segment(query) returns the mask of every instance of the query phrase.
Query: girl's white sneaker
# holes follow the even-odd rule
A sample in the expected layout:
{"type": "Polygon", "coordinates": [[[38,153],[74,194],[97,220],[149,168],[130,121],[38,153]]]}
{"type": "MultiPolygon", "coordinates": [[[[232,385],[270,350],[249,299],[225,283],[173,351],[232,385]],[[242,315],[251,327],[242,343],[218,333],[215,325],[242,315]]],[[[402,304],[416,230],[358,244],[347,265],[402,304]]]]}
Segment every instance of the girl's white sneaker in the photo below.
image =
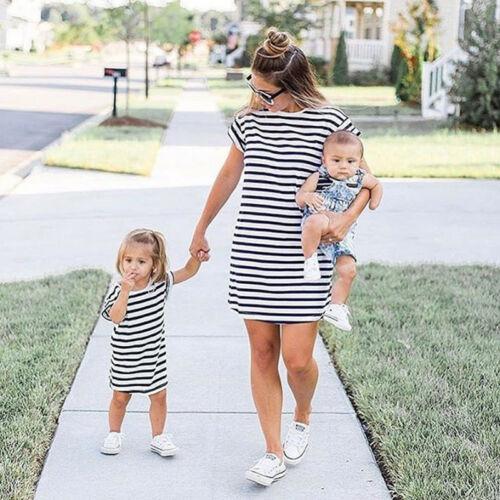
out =
{"type": "Polygon", "coordinates": [[[315,253],[310,257],[304,260],[304,280],[309,281],[319,281],[321,278],[321,273],[317,253],[315,253]]]}
{"type": "Polygon", "coordinates": [[[351,331],[352,327],[350,323],[350,310],[346,304],[329,304],[325,310],[324,319],[336,327],[344,331],[351,331]]]}
{"type": "Polygon", "coordinates": [[[175,455],[178,451],[178,447],[173,443],[169,434],[164,433],[154,437],[151,442],[150,448],[152,452],[156,453],[163,457],[175,455]]]}
{"type": "Polygon", "coordinates": [[[246,471],[245,477],[249,480],[264,486],[269,486],[274,482],[283,477],[286,473],[286,467],[284,461],[280,461],[277,455],[271,453],[267,453],[252,467],[246,471]]]}
{"type": "Polygon", "coordinates": [[[110,432],[105,439],[103,444],[101,448],[101,453],[108,455],[115,455],[119,453],[121,449],[121,444],[122,438],[121,433],[115,432],[110,432]]]}
{"type": "Polygon", "coordinates": [[[285,464],[296,465],[300,463],[304,456],[308,446],[310,429],[309,425],[294,421],[292,421],[290,425],[283,445],[284,455],[285,464]]]}

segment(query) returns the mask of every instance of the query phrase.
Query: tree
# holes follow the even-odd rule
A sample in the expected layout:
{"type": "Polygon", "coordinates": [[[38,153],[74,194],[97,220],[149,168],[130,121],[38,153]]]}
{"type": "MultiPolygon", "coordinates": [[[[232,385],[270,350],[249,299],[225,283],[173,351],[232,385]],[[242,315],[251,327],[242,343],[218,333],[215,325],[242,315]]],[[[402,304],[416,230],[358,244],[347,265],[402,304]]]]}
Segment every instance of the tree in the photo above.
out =
{"type": "Polygon", "coordinates": [[[398,80],[396,84],[396,95],[403,101],[419,103],[421,96],[421,74],[423,61],[433,61],[438,57],[437,38],[437,30],[439,23],[438,10],[434,0],[412,0],[408,7],[408,15],[400,13],[396,24],[393,29],[395,33],[394,43],[400,50],[402,58],[398,74],[398,80]]]}
{"type": "Polygon", "coordinates": [[[275,26],[282,31],[286,31],[293,35],[297,40],[301,40],[303,31],[309,28],[314,24],[311,20],[313,11],[310,1],[298,0],[287,0],[285,9],[283,0],[267,0],[265,7],[260,0],[249,0],[247,9],[248,15],[253,21],[261,23],[264,27],[261,33],[261,40],[269,26],[275,26]]]}
{"type": "Polygon", "coordinates": [[[127,4],[122,6],[106,9],[108,18],[109,27],[113,36],[125,42],[126,48],[126,65],[127,69],[126,88],[126,113],[128,116],[129,108],[130,82],[129,74],[130,72],[130,46],[131,42],[141,37],[142,33],[141,26],[142,12],[143,8],[139,1],[129,0],[127,4]]]}
{"type": "Polygon", "coordinates": [[[179,56],[179,61],[186,47],[189,43],[188,34],[194,29],[193,16],[191,12],[181,6],[179,1],[177,0],[170,3],[166,6],[155,10],[150,32],[151,40],[163,46],[172,44],[177,47],[179,56]]]}
{"type": "Polygon", "coordinates": [[[333,71],[333,82],[337,85],[348,85],[349,83],[348,61],[347,54],[347,50],[345,38],[345,33],[346,32],[342,31],[337,47],[333,71]]]}
{"type": "Polygon", "coordinates": [[[463,60],[457,62],[451,93],[452,100],[460,105],[460,112],[459,119],[462,123],[485,129],[494,129],[499,127],[500,123],[500,29],[495,19],[496,0],[475,0],[470,11],[469,24],[460,45],[466,56],[463,60]]]}

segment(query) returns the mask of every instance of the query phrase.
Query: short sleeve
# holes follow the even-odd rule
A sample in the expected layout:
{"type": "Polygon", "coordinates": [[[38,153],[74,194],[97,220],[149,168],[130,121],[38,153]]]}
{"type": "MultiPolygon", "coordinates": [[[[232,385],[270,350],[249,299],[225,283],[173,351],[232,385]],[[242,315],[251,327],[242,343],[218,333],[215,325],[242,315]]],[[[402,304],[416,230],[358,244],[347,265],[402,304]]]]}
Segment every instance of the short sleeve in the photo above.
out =
{"type": "Polygon", "coordinates": [[[108,294],[105,299],[102,311],[102,317],[108,321],[112,321],[111,317],[109,316],[109,312],[112,307],[116,301],[120,292],[121,288],[119,284],[114,284],[111,288],[108,294]]]}
{"type": "Polygon", "coordinates": [[[169,295],[174,284],[174,277],[172,271],[168,271],[167,274],[166,282],[165,295],[165,299],[167,299],[169,295]]]}
{"type": "Polygon", "coordinates": [[[356,135],[356,136],[360,136],[361,132],[358,128],[354,126],[350,118],[348,117],[347,116],[343,123],[339,126],[337,130],[344,130],[348,132],[350,132],[356,135]]]}
{"type": "Polygon", "coordinates": [[[244,152],[245,150],[245,140],[244,131],[242,125],[242,117],[236,116],[230,126],[228,130],[228,134],[234,144],[239,151],[244,152]]]}

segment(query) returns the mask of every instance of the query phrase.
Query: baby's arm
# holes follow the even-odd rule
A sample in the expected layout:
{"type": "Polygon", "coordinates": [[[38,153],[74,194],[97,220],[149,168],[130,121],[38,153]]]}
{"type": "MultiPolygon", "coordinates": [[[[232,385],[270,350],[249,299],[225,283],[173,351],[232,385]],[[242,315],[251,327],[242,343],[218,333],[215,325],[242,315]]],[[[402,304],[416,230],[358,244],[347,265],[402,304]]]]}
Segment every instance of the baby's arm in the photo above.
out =
{"type": "Polygon", "coordinates": [[[366,188],[370,190],[370,195],[369,208],[372,210],[376,209],[380,204],[383,192],[382,184],[380,182],[376,177],[369,173],[366,173],[363,178],[362,187],[366,188]]]}
{"type": "Polygon", "coordinates": [[[113,323],[118,324],[122,322],[126,314],[127,306],[129,295],[129,290],[125,289],[122,287],[120,291],[116,301],[111,308],[108,313],[110,318],[113,323]]]}
{"type": "Polygon", "coordinates": [[[322,209],[324,201],[321,195],[318,194],[314,191],[316,190],[319,178],[319,173],[315,172],[307,178],[303,185],[299,190],[296,195],[296,202],[301,209],[302,209],[307,205],[314,210],[318,211],[322,209]]]}
{"type": "Polygon", "coordinates": [[[174,279],[174,284],[177,284],[187,280],[194,276],[198,271],[201,265],[201,262],[191,256],[183,268],[177,270],[172,272],[174,279]]]}

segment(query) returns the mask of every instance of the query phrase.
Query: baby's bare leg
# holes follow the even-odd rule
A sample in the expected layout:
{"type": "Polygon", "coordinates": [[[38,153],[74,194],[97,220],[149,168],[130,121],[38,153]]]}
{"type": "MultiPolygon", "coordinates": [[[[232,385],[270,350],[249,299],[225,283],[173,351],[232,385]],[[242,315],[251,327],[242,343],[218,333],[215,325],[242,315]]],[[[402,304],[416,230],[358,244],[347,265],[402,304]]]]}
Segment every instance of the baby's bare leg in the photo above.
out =
{"type": "Polygon", "coordinates": [[[113,391],[113,396],[110,404],[108,416],[109,426],[110,432],[121,432],[121,428],[124,417],[128,403],[131,397],[131,394],[123,392],[117,391],[113,391]]]}
{"type": "Polygon", "coordinates": [[[353,257],[346,255],[342,255],[337,258],[336,263],[337,278],[333,286],[331,299],[333,304],[344,304],[347,302],[353,282],[356,276],[356,263],[353,257]]]}
{"type": "Polygon", "coordinates": [[[329,220],[327,216],[323,213],[318,213],[312,215],[307,218],[302,229],[302,247],[305,259],[307,259],[315,253],[320,243],[322,235],[325,234],[328,228],[329,220]]]}

